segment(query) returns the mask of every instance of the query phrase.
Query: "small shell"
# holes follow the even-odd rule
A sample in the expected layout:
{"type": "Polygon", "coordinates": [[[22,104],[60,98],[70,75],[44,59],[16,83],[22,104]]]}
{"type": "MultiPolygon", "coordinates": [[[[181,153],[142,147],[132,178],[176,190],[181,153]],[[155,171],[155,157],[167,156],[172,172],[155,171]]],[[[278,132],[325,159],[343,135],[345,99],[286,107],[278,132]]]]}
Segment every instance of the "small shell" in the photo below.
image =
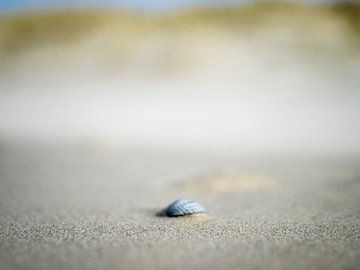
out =
{"type": "Polygon", "coordinates": [[[166,215],[170,217],[174,217],[181,216],[190,215],[199,213],[203,213],[207,211],[205,208],[198,203],[191,200],[185,199],[179,199],[170,204],[166,209],[166,215]]]}

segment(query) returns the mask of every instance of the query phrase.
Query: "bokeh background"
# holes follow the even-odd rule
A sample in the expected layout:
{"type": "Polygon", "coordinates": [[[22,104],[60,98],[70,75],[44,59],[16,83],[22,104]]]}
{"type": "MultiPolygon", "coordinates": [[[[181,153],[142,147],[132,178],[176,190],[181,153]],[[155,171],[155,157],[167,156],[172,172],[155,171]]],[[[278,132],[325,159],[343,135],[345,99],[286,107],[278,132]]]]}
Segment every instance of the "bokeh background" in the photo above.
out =
{"type": "Polygon", "coordinates": [[[260,2],[254,1],[105,1],[1,1],[0,34],[0,132],[2,140],[74,140],[181,149],[185,147],[228,152],[245,151],[265,153],[324,154],[357,154],[360,149],[359,102],[360,44],[359,5],[353,2],[305,1],[260,2]]]}

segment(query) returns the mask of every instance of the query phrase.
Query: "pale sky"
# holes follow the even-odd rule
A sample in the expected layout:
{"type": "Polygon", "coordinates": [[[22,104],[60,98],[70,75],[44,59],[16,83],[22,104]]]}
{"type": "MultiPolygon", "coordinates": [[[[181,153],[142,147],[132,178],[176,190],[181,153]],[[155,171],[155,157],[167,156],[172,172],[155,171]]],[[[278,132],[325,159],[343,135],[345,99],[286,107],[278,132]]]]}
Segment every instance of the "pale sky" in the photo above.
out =
{"type": "MultiPolygon", "coordinates": [[[[166,0],[100,0],[102,1],[96,0],[0,0],[0,10],[3,11],[15,9],[39,8],[46,7],[78,6],[90,6],[114,6],[125,7],[139,9],[168,9],[181,7],[185,7],[191,5],[203,4],[218,5],[233,3],[239,3],[252,2],[257,0],[170,0],[172,1],[166,0]]],[[[335,2],[331,0],[297,0],[303,2],[319,3],[330,2],[335,2]]]]}

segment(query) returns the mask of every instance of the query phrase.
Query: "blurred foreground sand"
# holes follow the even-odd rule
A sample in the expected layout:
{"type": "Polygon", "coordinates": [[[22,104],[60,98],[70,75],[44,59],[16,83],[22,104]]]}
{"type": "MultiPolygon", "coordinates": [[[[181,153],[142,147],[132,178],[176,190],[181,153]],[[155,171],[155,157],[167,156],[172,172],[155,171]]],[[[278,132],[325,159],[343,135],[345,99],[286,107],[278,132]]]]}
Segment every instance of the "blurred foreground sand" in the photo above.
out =
{"type": "Polygon", "coordinates": [[[0,152],[0,269],[7,269],[198,269],[255,269],[358,269],[360,254],[360,183],[359,158],[313,159],[262,157],[209,155],[198,152],[163,152],[154,149],[100,148],[90,145],[38,145],[30,146],[2,146],[0,152]],[[172,218],[158,217],[156,213],[174,200],[182,197],[196,199],[209,209],[209,218],[172,218]],[[269,184],[260,180],[261,185],[246,188],[246,183],[254,179],[255,174],[272,180],[269,184]],[[228,189],[221,186],[221,182],[229,183],[229,174],[238,187],[228,189]],[[199,189],[197,185],[199,180],[203,186],[209,180],[209,188],[199,189]],[[214,187],[214,180],[221,188],[214,187]],[[240,188],[239,183],[245,184],[245,188],[240,188]],[[220,169],[225,173],[213,173],[220,169]]]}

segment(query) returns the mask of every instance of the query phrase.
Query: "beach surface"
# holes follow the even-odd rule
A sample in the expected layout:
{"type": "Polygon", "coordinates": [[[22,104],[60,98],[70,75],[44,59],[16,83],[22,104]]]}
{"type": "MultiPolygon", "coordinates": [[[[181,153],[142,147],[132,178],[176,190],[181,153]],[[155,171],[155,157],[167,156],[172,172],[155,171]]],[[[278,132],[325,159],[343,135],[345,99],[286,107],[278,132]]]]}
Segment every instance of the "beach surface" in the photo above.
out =
{"type": "Polygon", "coordinates": [[[173,151],[115,146],[101,142],[75,143],[34,143],[2,144],[0,148],[0,269],[357,269],[360,263],[360,159],[353,157],[332,157],[249,155],[242,154],[229,156],[203,152],[173,151]],[[173,218],[157,216],[160,211],[177,198],[188,198],[198,201],[208,209],[208,216],[173,218]]]}
{"type": "Polygon", "coordinates": [[[287,2],[266,2],[236,7],[205,7],[160,14],[101,8],[38,11],[1,15],[0,23],[0,270],[165,269],[242,269],[246,270],[317,269],[359,269],[360,259],[360,4],[343,2],[331,5],[305,5],[287,2]],[[164,208],[180,197],[195,200],[209,210],[207,215],[173,218],[158,215],[164,208]]]}

